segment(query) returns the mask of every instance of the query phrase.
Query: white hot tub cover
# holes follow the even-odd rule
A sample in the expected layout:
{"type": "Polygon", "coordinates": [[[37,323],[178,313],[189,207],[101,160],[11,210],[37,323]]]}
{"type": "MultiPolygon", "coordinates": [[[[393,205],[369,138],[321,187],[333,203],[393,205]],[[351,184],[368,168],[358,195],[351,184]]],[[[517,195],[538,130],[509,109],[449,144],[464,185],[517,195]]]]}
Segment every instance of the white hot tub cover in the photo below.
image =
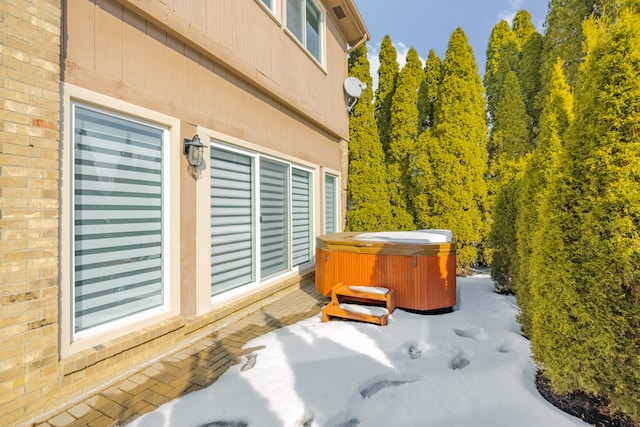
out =
{"type": "Polygon", "coordinates": [[[424,229],[426,230],[386,232],[373,232],[358,234],[352,238],[357,241],[378,242],[413,244],[444,243],[451,243],[453,240],[452,232],[450,230],[438,229],[424,229]]]}

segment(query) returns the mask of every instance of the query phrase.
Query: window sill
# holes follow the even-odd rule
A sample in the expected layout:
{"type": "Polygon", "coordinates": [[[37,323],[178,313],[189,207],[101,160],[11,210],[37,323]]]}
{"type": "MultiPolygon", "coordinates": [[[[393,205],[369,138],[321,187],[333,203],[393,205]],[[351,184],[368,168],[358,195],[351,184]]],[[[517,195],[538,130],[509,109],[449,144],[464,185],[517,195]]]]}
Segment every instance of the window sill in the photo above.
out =
{"type": "Polygon", "coordinates": [[[166,320],[153,326],[145,328],[116,339],[99,344],[70,356],[62,359],[60,363],[63,376],[72,374],[109,359],[115,359],[114,363],[118,363],[119,359],[124,359],[128,357],[128,352],[145,344],[165,336],[168,336],[184,327],[185,323],[185,319],[181,316],[177,316],[166,320]]]}
{"type": "Polygon", "coordinates": [[[311,59],[316,66],[326,75],[328,74],[326,69],[324,65],[307,50],[307,49],[290,30],[285,27],[283,29],[285,33],[292,41],[298,45],[298,46],[309,59],[311,59]]]}

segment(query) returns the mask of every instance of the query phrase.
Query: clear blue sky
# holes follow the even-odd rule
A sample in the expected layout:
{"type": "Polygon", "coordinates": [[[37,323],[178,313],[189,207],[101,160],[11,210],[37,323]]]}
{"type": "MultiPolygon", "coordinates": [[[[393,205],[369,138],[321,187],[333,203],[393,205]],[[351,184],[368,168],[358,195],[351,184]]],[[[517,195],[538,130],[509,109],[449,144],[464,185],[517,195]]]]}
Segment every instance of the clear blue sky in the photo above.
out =
{"type": "Polygon", "coordinates": [[[511,24],[513,17],[518,10],[525,9],[531,14],[532,22],[537,28],[539,32],[543,33],[548,4],[547,0],[354,0],[371,35],[371,39],[367,45],[371,62],[374,85],[377,78],[377,56],[380,44],[385,34],[389,34],[398,52],[399,63],[403,64],[408,48],[413,46],[423,60],[427,57],[429,49],[433,49],[440,58],[444,59],[450,36],[457,27],[461,27],[467,36],[474,52],[480,73],[484,75],[487,45],[492,30],[496,23],[503,19],[511,24]]]}

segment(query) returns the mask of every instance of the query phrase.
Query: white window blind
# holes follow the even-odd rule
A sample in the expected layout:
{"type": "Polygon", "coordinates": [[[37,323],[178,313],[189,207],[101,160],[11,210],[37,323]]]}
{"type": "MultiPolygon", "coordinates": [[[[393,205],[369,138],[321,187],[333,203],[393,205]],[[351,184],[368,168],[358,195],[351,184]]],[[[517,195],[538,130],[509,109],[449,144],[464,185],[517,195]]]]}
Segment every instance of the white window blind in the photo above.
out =
{"type": "Polygon", "coordinates": [[[74,278],[74,330],[78,332],[163,305],[163,164],[162,159],[163,139],[165,130],[75,105],[74,110],[73,150],[74,226],[73,232],[74,252],[73,262],[74,278]]]}
{"type": "Polygon", "coordinates": [[[294,266],[310,261],[311,257],[312,220],[311,205],[311,176],[310,172],[295,168],[292,168],[292,257],[294,266]]]}
{"type": "Polygon", "coordinates": [[[336,208],[337,181],[336,177],[328,174],[325,177],[325,233],[331,233],[336,232],[337,216],[336,208]]]}
{"type": "Polygon", "coordinates": [[[211,295],[215,296],[236,288],[265,280],[288,271],[293,267],[310,262],[313,258],[313,205],[314,197],[313,172],[289,162],[265,157],[258,153],[252,153],[229,147],[218,141],[212,143],[210,163],[211,237],[211,295]]]}
{"type": "Polygon", "coordinates": [[[245,284],[251,283],[255,278],[254,270],[253,207],[252,181],[253,161],[251,157],[212,146],[211,153],[210,171],[211,177],[211,294],[215,295],[245,284]]]}
{"type": "Polygon", "coordinates": [[[265,278],[288,269],[288,219],[287,215],[288,209],[288,165],[263,159],[260,164],[260,215],[261,249],[261,277],[265,278]]]}

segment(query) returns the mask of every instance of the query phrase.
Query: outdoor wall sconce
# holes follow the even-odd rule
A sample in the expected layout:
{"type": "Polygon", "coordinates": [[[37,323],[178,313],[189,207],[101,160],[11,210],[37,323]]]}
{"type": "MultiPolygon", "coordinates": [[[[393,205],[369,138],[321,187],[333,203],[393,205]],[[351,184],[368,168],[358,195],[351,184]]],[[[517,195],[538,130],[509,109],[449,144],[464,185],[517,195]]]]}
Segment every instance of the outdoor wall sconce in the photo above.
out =
{"type": "Polygon", "coordinates": [[[198,135],[197,134],[191,139],[185,138],[184,141],[183,152],[187,158],[189,164],[195,168],[200,168],[204,161],[203,153],[204,149],[204,145],[202,144],[198,135]]]}

